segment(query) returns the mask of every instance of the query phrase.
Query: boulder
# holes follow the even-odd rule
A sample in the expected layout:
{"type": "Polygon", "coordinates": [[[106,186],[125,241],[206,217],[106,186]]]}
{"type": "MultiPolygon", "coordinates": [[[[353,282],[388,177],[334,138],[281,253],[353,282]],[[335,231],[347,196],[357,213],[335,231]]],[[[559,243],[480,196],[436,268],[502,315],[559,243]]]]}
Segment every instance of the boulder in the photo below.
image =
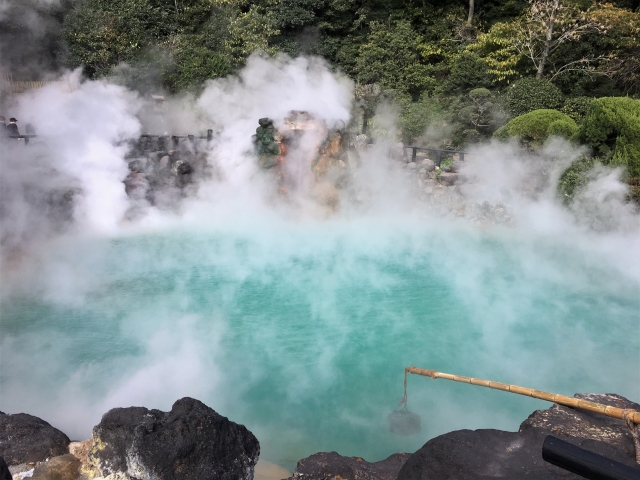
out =
{"type": "Polygon", "coordinates": [[[288,480],[325,480],[329,479],[354,480],[395,480],[401,468],[411,455],[407,453],[397,453],[390,456],[386,459],[378,462],[368,462],[359,457],[344,457],[335,452],[324,453],[318,453],[299,461],[293,474],[288,480]]]}
{"type": "Polygon", "coordinates": [[[403,143],[399,142],[394,144],[390,147],[390,156],[392,160],[399,162],[406,163],[407,159],[405,152],[405,148],[403,143]]]}
{"type": "Polygon", "coordinates": [[[107,476],[111,474],[121,479],[188,480],[249,480],[253,478],[254,468],[260,452],[259,443],[253,434],[243,426],[230,421],[199,401],[186,397],[175,402],[170,412],[151,410],[142,407],[116,408],[106,413],[99,424],[93,430],[93,446],[88,455],[92,475],[107,476]]]}
{"type": "Polygon", "coordinates": [[[15,414],[8,414],[0,413],[0,456],[10,465],[44,461],[48,458],[63,455],[68,453],[69,438],[62,432],[40,418],[23,413],[15,414]]]}
{"type": "Polygon", "coordinates": [[[74,455],[66,454],[61,456],[55,457],[46,462],[39,463],[35,468],[32,476],[32,480],[75,480],[80,476],[79,468],[81,463],[74,455]]]}
{"type": "Polygon", "coordinates": [[[459,173],[464,164],[464,162],[459,160],[455,160],[452,162],[451,169],[452,167],[452,172],[459,173]]]}
{"type": "Polygon", "coordinates": [[[435,170],[435,162],[429,159],[424,159],[421,164],[422,164],[423,168],[424,168],[429,172],[435,170]]]}
{"type": "Polygon", "coordinates": [[[9,470],[9,468],[6,463],[4,459],[0,456],[0,480],[12,480],[12,475],[9,470]]]}
{"type": "MultiPolygon", "coordinates": [[[[497,430],[463,430],[451,432],[432,439],[408,459],[398,475],[397,480],[427,480],[503,478],[534,479],[577,479],[581,478],[542,460],[541,452],[544,439],[550,433],[581,447],[633,467],[639,467],[634,460],[634,446],[632,437],[624,422],[601,415],[554,404],[549,410],[534,412],[520,427],[519,432],[508,432],[497,430]]],[[[576,397],[623,408],[639,409],[640,406],[617,395],[578,395],[576,397]]]]}
{"type": "Polygon", "coordinates": [[[443,172],[439,175],[438,179],[439,183],[443,184],[444,185],[451,186],[455,184],[457,182],[458,178],[458,174],[454,173],[443,172]]]}

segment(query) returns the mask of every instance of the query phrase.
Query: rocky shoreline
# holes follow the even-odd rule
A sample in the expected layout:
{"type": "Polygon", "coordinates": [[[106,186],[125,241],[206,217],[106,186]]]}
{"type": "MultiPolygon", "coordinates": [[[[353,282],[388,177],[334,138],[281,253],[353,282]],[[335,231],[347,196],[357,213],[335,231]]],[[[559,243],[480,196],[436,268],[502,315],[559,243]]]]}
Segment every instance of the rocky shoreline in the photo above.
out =
{"type": "MultiPolygon", "coordinates": [[[[67,436],[43,420],[25,413],[11,414],[0,413],[0,480],[15,480],[27,478],[38,480],[152,480],[194,479],[253,480],[282,477],[285,470],[273,465],[268,474],[255,472],[260,450],[259,442],[248,429],[227,419],[197,400],[187,397],[176,401],[169,413],[142,407],[116,408],[106,413],[93,431],[92,439],[72,443],[67,436]]],[[[624,421],[555,404],[550,409],[534,411],[521,425],[517,433],[490,429],[454,431],[431,439],[415,453],[397,453],[381,461],[369,462],[359,457],[344,457],[335,452],[318,453],[299,461],[294,473],[286,480],[425,480],[509,478],[540,479],[574,479],[582,478],[543,461],[541,453],[543,439],[549,434],[638,470],[640,479],[640,465],[636,463],[634,438],[624,421]]],[[[616,394],[575,394],[576,397],[625,409],[640,410],[640,405],[616,394]]]]}

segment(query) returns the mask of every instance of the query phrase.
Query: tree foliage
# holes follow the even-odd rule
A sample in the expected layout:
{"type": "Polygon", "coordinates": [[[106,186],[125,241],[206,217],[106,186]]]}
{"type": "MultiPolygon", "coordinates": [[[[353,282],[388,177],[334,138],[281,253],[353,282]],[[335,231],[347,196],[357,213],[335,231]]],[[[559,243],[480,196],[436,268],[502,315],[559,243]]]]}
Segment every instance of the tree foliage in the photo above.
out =
{"type": "MultiPolygon", "coordinates": [[[[537,110],[561,110],[578,124],[585,119],[593,97],[628,95],[640,95],[640,15],[635,0],[618,0],[613,4],[603,4],[596,0],[462,0],[453,3],[440,0],[99,0],[59,0],[70,5],[63,10],[60,57],[68,68],[82,65],[91,78],[117,74],[138,90],[166,89],[176,91],[200,88],[207,80],[238,71],[256,50],[271,56],[279,53],[319,55],[354,80],[356,103],[366,120],[372,118],[381,98],[400,113],[400,126],[407,141],[421,137],[429,124],[444,126],[447,145],[458,147],[488,138],[511,117],[537,110]],[[375,90],[376,95],[360,95],[364,89],[375,90]]],[[[563,121],[544,131],[570,136],[574,125],[563,121]]]]}
{"type": "Polygon", "coordinates": [[[508,88],[506,96],[508,109],[513,116],[519,116],[534,110],[545,109],[560,109],[564,101],[562,93],[557,87],[550,82],[545,80],[539,80],[535,78],[526,78],[518,81],[508,88]]]}
{"type": "Polygon", "coordinates": [[[640,177],[640,101],[625,97],[597,98],[591,104],[581,129],[580,135],[582,140],[593,148],[598,157],[606,164],[625,167],[631,177],[640,177]]]}
{"type": "Polygon", "coordinates": [[[420,43],[421,37],[417,35],[408,22],[401,21],[394,24],[391,28],[387,25],[374,21],[370,26],[371,30],[366,43],[360,46],[359,53],[355,68],[358,81],[364,84],[378,84],[389,89],[418,96],[422,92],[435,86],[435,82],[429,74],[429,68],[421,62],[417,47],[420,43]]]}

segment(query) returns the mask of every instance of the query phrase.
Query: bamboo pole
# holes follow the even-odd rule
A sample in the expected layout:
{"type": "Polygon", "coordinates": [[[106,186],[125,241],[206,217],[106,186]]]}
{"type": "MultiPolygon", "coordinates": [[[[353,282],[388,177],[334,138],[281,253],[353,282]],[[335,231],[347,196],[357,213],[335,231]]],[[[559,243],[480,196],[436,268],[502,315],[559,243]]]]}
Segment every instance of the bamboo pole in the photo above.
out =
{"type": "Polygon", "coordinates": [[[629,409],[623,409],[576,398],[566,396],[498,382],[475,378],[451,374],[413,367],[405,367],[405,395],[404,400],[406,403],[406,379],[408,373],[430,377],[434,379],[440,378],[468,384],[476,385],[509,392],[544,400],[566,406],[585,410],[605,415],[614,418],[640,424],[640,411],[636,411],[629,409]]]}

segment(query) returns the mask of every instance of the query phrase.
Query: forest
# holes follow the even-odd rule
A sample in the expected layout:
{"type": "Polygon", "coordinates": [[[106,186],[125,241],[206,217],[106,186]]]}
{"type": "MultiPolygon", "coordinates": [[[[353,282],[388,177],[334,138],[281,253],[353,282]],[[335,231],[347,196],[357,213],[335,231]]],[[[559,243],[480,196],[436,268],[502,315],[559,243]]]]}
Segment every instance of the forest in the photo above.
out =
{"type": "MultiPolygon", "coordinates": [[[[617,0],[609,4],[598,0],[119,0],[61,0],[57,3],[28,0],[30,16],[10,11],[1,17],[3,61],[14,62],[13,74],[22,75],[16,56],[35,58],[47,68],[82,68],[88,78],[111,77],[144,94],[198,92],[207,80],[232,74],[242,68],[250,54],[323,56],[331,67],[354,80],[355,94],[363,118],[361,130],[376,136],[375,112],[380,104],[391,105],[400,117],[399,137],[406,143],[437,143],[445,147],[460,148],[495,137],[505,139],[515,136],[532,149],[554,134],[591,146],[598,161],[626,166],[629,178],[640,177],[640,0],[617,0]],[[26,18],[38,17],[42,32],[27,34],[26,18]]],[[[588,168],[595,161],[590,156],[576,169],[588,168]]]]}

